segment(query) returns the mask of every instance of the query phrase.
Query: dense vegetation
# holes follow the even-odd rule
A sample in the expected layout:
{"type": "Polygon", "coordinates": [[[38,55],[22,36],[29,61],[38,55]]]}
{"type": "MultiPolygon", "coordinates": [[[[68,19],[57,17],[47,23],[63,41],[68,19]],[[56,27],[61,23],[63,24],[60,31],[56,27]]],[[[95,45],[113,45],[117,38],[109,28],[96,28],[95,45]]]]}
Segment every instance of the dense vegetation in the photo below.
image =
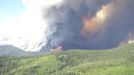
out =
{"type": "Polygon", "coordinates": [[[134,75],[134,44],[129,44],[124,46],[110,50],[72,50],[61,52],[55,52],[38,56],[26,57],[0,57],[0,75],[134,75]]]}

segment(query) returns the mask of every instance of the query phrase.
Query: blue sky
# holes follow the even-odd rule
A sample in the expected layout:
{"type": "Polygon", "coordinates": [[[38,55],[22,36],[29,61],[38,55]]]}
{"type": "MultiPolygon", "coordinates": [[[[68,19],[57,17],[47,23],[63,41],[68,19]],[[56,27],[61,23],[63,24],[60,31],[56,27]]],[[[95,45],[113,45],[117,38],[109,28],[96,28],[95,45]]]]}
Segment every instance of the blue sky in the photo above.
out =
{"type": "Polygon", "coordinates": [[[7,17],[16,17],[20,15],[25,9],[25,7],[22,2],[22,0],[0,0],[0,22],[4,21],[4,19],[5,21],[7,17]]]}

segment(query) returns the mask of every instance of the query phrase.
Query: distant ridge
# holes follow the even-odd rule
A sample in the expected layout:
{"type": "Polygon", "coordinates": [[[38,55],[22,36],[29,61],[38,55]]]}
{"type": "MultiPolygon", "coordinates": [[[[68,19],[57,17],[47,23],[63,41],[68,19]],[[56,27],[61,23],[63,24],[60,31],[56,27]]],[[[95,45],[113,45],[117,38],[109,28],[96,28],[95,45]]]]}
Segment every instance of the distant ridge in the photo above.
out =
{"type": "Polygon", "coordinates": [[[9,56],[7,55],[12,56],[20,56],[25,55],[25,52],[21,49],[18,48],[11,45],[4,45],[0,46],[0,56],[9,56]]]}

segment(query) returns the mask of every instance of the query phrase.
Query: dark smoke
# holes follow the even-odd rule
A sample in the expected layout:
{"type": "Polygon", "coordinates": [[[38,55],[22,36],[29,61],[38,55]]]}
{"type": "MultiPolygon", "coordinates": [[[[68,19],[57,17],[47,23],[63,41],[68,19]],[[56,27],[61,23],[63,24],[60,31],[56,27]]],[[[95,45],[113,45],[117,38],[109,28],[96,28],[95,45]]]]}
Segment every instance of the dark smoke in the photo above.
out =
{"type": "Polygon", "coordinates": [[[62,4],[61,5],[53,6],[51,7],[45,15],[45,18],[47,18],[47,20],[51,29],[52,33],[48,38],[47,45],[43,47],[41,51],[44,51],[59,47],[61,45],[63,50],[72,49],[107,49],[116,47],[124,40],[125,40],[130,32],[133,33],[134,31],[134,16],[133,18],[134,12],[134,0],[117,0],[110,2],[110,0],[64,0],[62,4]],[[81,17],[85,16],[89,18],[90,19],[96,15],[97,11],[98,11],[104,6],[109,3],[110,3],[111,6],[110,7],[112,11],[112,12],[108,13],[111,15],[107,18],[107,21],[103,24],[106,26],[98,30],[99,31],[93,34],[89,34],[90,38],[87,37],[82,35],[81,31],[83,26],[83,21],[82,23],[81,17]]]}
{"type": "Polygon", "coordinates": [[[99,32],[98,34],[97,32],[97,37],[93,40],[97,40],[92,42],[95,42],[94,46],[95,50],[96,48],[99,49],[106,49],[113,48],[119,46],[121,42],[125,41],[129,35],[130,32],[133,36],[134,30],[134,16],[133,18],[134,14],[134,0],[116,0],[112,2],[110,7],[112,11],[105,24],[106,26],[100,31],[99,32]]]}

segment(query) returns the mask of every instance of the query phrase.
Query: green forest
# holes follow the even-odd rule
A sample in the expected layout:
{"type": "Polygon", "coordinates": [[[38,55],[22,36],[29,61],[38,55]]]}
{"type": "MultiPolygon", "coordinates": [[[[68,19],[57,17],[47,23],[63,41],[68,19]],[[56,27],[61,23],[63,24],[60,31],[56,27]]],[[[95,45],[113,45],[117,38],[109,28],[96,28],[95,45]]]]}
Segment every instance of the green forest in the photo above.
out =
{"type": "Polygon", "coordinates": [[[47,54],[43,54],[34,56],[26,56],[18,57],[12,56],[14,57],[8,56],[6,56],[0,57],[0,75],[134,75],[134,44],[128,44],[117,48],[106,50],[70,50],[66,51],[52,52],[47,54]]]}

